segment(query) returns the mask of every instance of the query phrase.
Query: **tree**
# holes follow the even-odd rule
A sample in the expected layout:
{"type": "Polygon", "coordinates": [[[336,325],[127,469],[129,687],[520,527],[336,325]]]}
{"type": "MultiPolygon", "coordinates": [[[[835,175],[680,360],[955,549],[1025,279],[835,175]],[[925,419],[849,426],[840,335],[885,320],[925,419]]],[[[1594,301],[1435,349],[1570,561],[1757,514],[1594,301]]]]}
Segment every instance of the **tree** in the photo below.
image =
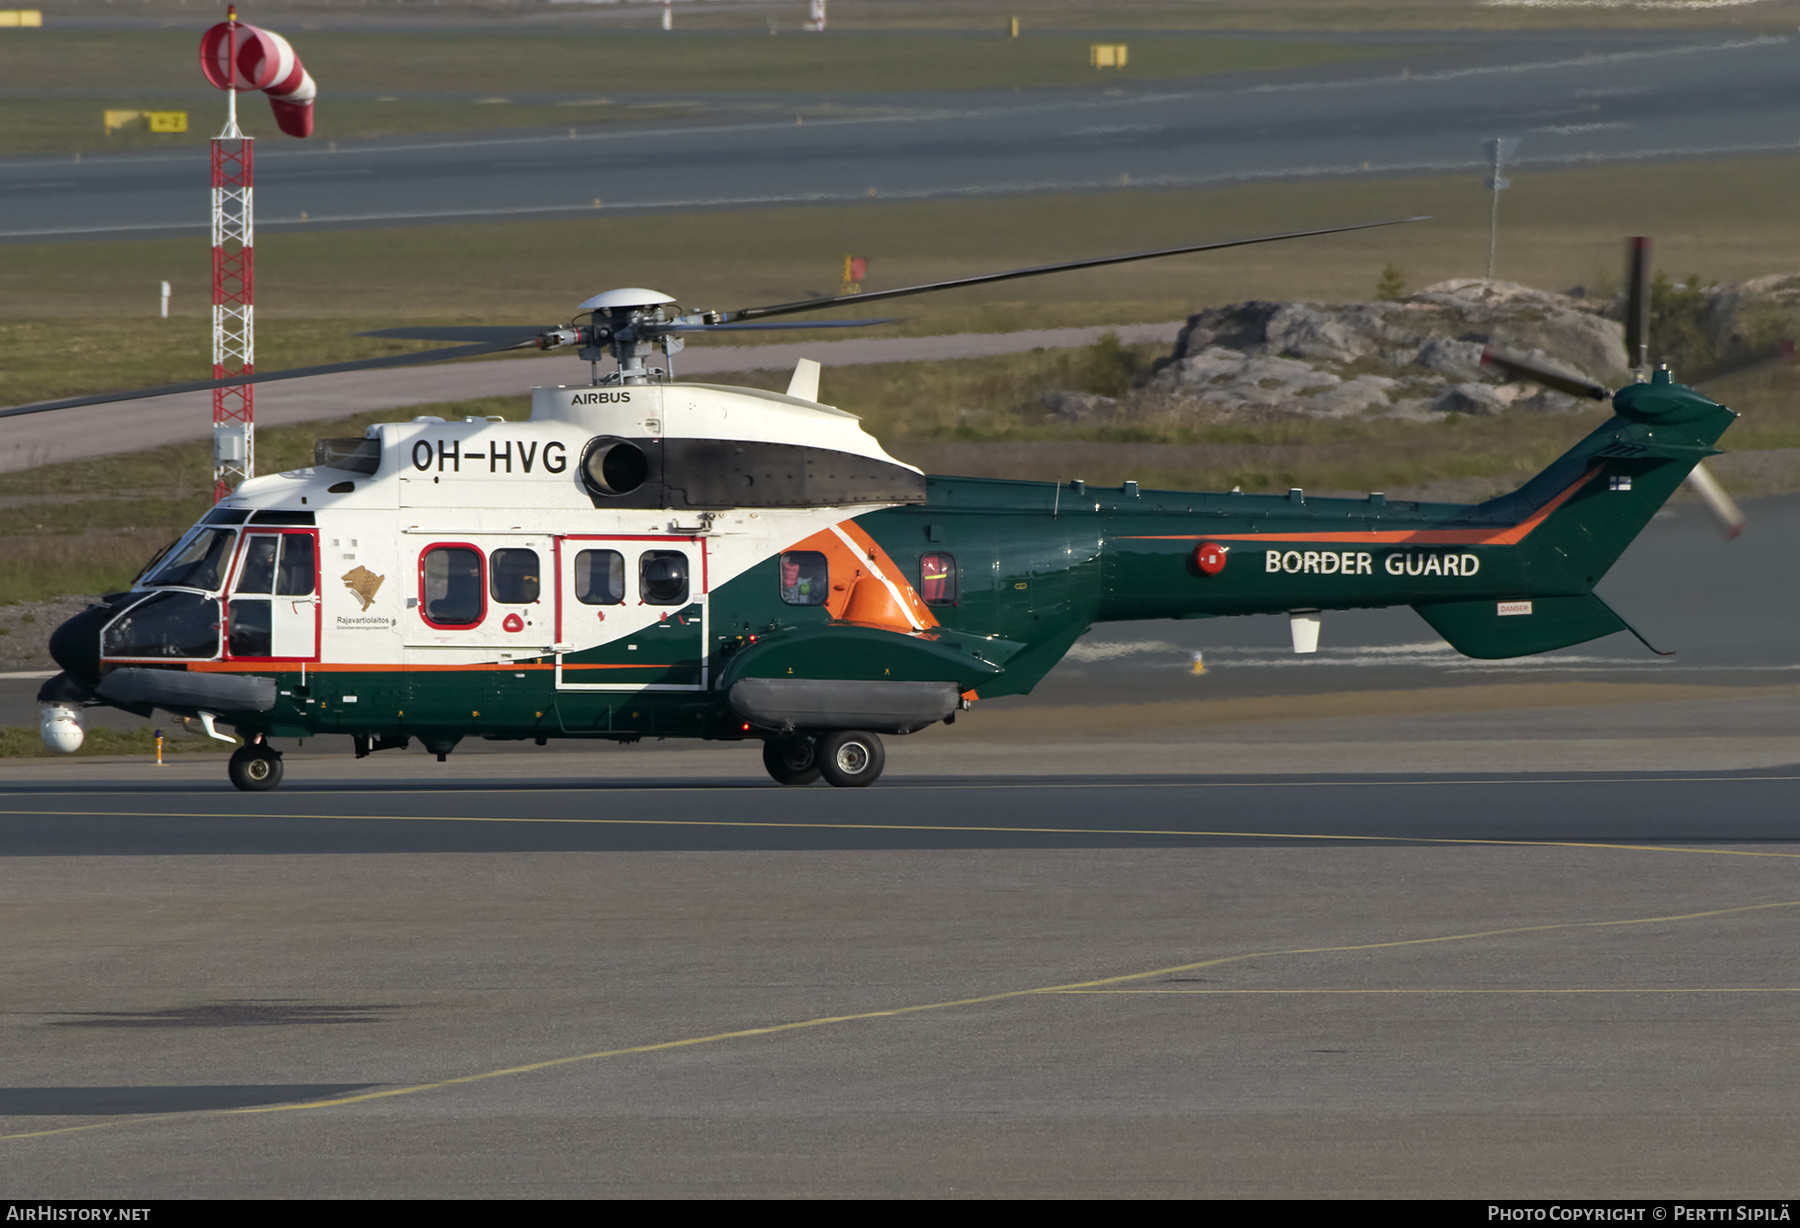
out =
{"type": "Polygon", "coordinates": [[[1375,299],[1382,301],[1397,301],[1405,297],[1407,293],[1404,270],[1391,263],[1385,266],[1375,289],[1375,299]]]}

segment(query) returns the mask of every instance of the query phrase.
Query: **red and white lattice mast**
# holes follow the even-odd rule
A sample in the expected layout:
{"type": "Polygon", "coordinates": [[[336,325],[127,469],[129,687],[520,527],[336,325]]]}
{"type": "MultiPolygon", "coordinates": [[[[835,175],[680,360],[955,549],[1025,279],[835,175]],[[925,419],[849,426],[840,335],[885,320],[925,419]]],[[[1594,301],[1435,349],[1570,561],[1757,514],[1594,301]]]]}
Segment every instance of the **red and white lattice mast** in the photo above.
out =
{"type": "MultiPolygon", "coordinates": [[[[212,378],[219,379],[254,371],[254,287],[253,138],[245,137],[237,125],[237,88],[228,88],[228,119],[221,133],[211,141],[212,338],[212,378]]],[[[254,385],[246,384],[213,389],[213,493],[215,502],[254,472],[254,385]]],[[[234,7],[229,12],[231,59],[235,62],[236,24],[234,7]]]]}
{"type": "MultiPolygon", "coordinates": [[[[254,141],[237,124],[237,94],[242,88],[268,92],[279,128],[290,135],[304,137],[312,134],[315,85],[284,38],[237,21],[235,6],[230,6],[227,20],[203,34],[199,59],[208,82],[228,93],[228,116],[222,132],[211,140],[212,368],[215,381],[254,372],[254,141]]],[[[254,385],[241,384],[213,390],[213,494],[216,502],[254,472],[254,385]]]]}

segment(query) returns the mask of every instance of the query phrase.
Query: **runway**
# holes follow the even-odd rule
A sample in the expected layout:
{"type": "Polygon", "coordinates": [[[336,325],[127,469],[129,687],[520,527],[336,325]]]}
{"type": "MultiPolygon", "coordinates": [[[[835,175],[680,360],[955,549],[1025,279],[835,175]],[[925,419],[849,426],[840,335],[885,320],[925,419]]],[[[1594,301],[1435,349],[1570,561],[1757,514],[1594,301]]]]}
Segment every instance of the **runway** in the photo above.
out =
{"type": "MultiPolygon", "coordinates": [[[[701,92],[682,95],[708,103],[707,122],[623,126],[571,136],[564,129],[317,145],[270,143],[257,154],[258,228],[406,225],[617,211],[659,213],[753,206],[1034,193],[1479,169],[1482,140],[1498,134],[1521,136],[1520,165],[1549,165],[1792,149],[1800,133],[1794,37],[1720,32],[1438,32],[1386,40],[1417,44],[1395,58],[1315,69],[1021,94],[965,92],[856,96],[852,113],[813,123],[767,117],[779,97],[758,95],[753,110],[701,92]]],[[[0,241],[152,235],[204,230],[206,199],[191,188],[205,173],[205,152],[0,161],[0,241]]],[[[847,100],[795,94],[795,108],[847,100]]]]}
{"type": "Polygon", "coordinates": [[[1141,776],[1126,755],[1095,754],[1098,775],[938,777],[914,763],[870,791],[783,790],[736,768],[666,752],[629,779],[596,780],[561,756],[472,756],[446,781],[417,759],[290,773],[290,788],[252,798],[187,761],[164,777],[62,779],[12,763],[0,791],[8,1086],[0,1089],[0,1176],[12,1197],[1132,1196],[1779,1197],[1789,1192],[1800,1060],[1790,1042],[1800,989],[1797,770],[1648,771],[1650,744],[1618,771],[1141,776]]]}

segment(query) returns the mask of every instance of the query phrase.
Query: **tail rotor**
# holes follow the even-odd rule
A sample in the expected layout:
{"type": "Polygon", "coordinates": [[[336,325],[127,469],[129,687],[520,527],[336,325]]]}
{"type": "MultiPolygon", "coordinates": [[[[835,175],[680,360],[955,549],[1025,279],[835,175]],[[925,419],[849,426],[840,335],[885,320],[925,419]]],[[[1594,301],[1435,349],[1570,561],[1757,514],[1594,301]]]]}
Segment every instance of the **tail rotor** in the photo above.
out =
{"type": "MultiPolygon", "coordinates": [[[[1641,236],[1627,240],[1624,331],[1626,348],[1636,384],[1646,382],[1649,372],[1652,240],[1641,236]]],[[[1483,351],[1482,363],[1512,377],[1523,378],[1568,395],[1602,401],[1610,400],[1616,391],[1576,374],[1558,370],[1490,346],[1483,351]]],[[[1703,463],[1696,463],[1685,481],[1717,524],[1726,540],[1735,539],[1747,523],[1744,514],[1703,463]]],[[[1796,352],[1792,339],[1783,341],[1774,351],[1761,353],[1729,366],[1706,372],[1703,378],[1708,381],[1781,361],[1792,363],[1796,352]]]]}

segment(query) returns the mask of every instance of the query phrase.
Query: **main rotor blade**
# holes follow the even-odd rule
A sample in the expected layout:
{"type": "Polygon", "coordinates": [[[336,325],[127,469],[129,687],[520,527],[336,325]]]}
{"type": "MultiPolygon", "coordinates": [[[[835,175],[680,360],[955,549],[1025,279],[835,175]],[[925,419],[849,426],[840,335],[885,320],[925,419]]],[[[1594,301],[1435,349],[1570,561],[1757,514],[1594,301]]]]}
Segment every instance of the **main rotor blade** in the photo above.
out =
{"type": "Polygon", "coordinates": [[[831,328],[867,327],[895,322],[897,318],[888,318],[840,321],[703,324],[644,325],[637,326],[640,333],[648,331],[653,334],[669,332],[701,333],[725,331],[788,330],[831,328]]]}
{"type": "Polygon", "coordinates": [[[535,339],[544,333],[554,331],[561,326],[552,325],[536,328],[517,326],[412,326],[361,332],[356,336],[417,340],[439,340],[489,344],[520,343],[535,339]]]}
{"type": "Polygon", "coordinates": [[[1732,540],[1740,534],[1746,524],[1746,518],[1738,506],[1724,490],[1703,464],[1697,463],[1686,480],[1717,523],[1726,540],[1732,540]]]}
{"type": "Polygon", "coordinates": [[[259,372],[220,379],[86,396],[0,409],[1,418],[83,406],[149,398],[228,387],[360,370],[413,365],[488,354],[518,347],[522,342],[511,345],[493,344],[473,345],[269,372],[259,372]]]}
{"type": "Polygon", "coordinates": [[[1482,353],[1482,363],[1499,369],[1510,375],[1525,378],[1569,395],[1604,400],[1611,395],[1610,390],[1601,385],[1577,376],[1573,376],[1541,366],[1488,346],[1482,353]]]}
{"type": "Polygon", "coordinates": [[[948,289],[980,285],[1021,278],[1171,256],[1412,223],[1430,219],[1420,216],[1408,218],[1199,244],[1017,269],[890,290],[826,297],[727,312],[722,315],[729,321],[747,320],[776,315],[789,314],[854,303],[863,303],[948,289]]]}
{"type": "Polygon", "coordinates": [[[1639,236],[1627,240],[1627,294],[1624,325],[1626,350],[1633,370],[1641,372],[1648,367],[1648,351],[1651,298],[1650,289],[1652,239],[1639,236]]]}

